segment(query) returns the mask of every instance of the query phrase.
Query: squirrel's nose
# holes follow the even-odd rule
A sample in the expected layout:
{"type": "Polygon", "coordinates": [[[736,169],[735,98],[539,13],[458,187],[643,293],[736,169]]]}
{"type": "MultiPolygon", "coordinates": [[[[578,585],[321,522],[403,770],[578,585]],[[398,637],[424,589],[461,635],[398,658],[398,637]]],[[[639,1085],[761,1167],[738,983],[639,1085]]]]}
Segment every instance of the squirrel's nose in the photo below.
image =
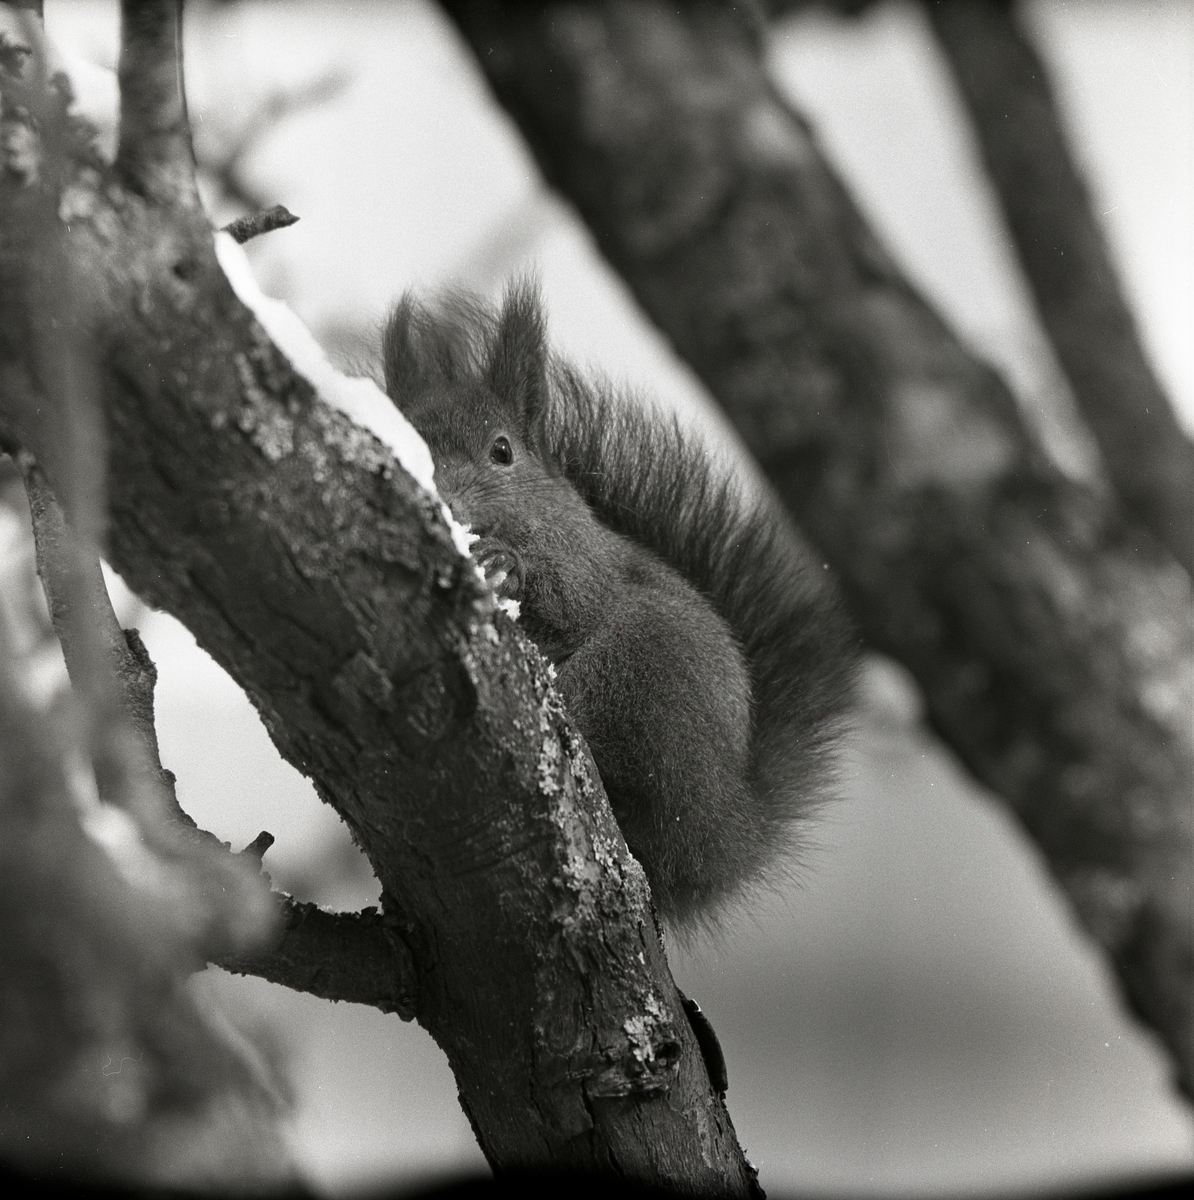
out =
{"type": "Polygon", "coordinates": [[[467,505],[463,504],[458,496],[443,496],[457,522],[466,527],[471,528],[472,524],[472,518],[467,505]]]}
{"type": "Polygon", "coordinates": [[[468,505],[455,477],[457,473],[446,464],[436,468],[434,475],[434,481],[440,496],[448,506],[456,520],[466,526],[471,524],[471,513],[468,505]]]}

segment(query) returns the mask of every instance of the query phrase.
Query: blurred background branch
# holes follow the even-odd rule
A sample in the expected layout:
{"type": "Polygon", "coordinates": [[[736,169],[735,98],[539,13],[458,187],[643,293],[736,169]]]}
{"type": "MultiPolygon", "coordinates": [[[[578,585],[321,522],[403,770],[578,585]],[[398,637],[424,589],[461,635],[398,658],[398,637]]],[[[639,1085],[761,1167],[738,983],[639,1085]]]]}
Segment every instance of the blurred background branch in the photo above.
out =
{"type": "Polygon", "coordinates": [[[1126,508],[1190,573],[1194,573],[1194,444],[1185,436],[1140,344],[1135,321],[1122,294],[1116,270],[1070,147],[1046,68],[1017,23],[1014,5],[1004,0],[955,0],[924,5],[972,118],[983,156],[1043,323],[1083,413],[1095,433],[1109,477],[1126,508]]]}

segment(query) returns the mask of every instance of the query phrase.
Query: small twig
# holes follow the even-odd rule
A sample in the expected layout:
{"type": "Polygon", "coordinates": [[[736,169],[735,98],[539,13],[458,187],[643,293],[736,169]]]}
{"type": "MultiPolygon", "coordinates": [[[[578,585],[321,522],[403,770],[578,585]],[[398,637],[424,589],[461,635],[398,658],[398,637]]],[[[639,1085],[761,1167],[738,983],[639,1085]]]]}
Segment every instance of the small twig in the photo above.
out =
{"type": "Polygon", "coordinates": [[[226,955],[212,960],[215,964],[231,972],[252,975],[330,1000],[359,1003],[397,1014],[405,1021],[417,1015],[418,980],[409,949],[387,918],[371,907],[359,913],[329,913],[310,903],[297,901],[285,894],[273,892],[284,925],[281,936],[274,948],[247,955],[226,955]]]}
{"type": "Polygon", "coordinates": [[[120,95],[120,127],[116,167],[136,190],[160,203],[175,203],[191,210],[199,207],[195,167],[182,73],[181,0],[121,0],[121,50],[118,68],[120,95]]]}
{"type": "Polygon", "coordinates": [[[223,227],[223,231],[229,233],[238,244],[243,244],[253,238],[276,229],[288,227],[300,220],[283,206],[278,204],[269,208],[235,219],[223,227]]]}
{"type": "Polygon", "coordinates": [[[272,834],[263,830],[239,853],[255,858],[259,863],[264,855],[276,840],[272,834]]]}

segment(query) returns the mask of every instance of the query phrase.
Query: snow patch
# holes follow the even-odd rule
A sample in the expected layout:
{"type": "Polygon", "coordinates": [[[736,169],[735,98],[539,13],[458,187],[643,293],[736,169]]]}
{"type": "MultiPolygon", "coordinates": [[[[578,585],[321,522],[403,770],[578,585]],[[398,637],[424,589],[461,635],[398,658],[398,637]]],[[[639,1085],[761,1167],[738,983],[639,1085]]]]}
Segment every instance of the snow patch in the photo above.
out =
{"type": "MultiPolygon", "coordinates": [[[[308,380],[321,398],[356,424],[368,430],[391,450],[402,467],[433,497],[439,498],[434,482],[434,466],[428,446],[402,413],[371,379],[346,376],[336,369],[305,325],[287,304],[262,293],[244,251],[228,233],[219,230],[215,235],[216,256],[237,297],[251,310],[276,346],[285,354],[294,368],[308,380]]],[[[459,552],[467,558],[470,538],[441,499],[442,512],[459,552]]]]}

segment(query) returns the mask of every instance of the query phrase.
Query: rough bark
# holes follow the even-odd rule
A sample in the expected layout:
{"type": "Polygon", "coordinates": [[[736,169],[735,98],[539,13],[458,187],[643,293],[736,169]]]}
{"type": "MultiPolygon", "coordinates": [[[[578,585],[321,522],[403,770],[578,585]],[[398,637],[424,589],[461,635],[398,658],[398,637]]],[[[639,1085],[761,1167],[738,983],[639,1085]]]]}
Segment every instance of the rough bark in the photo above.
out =
{"type": "MultiPolygon", "coordinates": [[[[667,972],[642,880],[607,809],[597,805],[595,777],[524,643],[490,612],[434,509],[376,442],[321,405],[235,302],[210,258],[210,236],[200,230],[183,253],[207,270],[176,309],[151,279],[153,328],[135,327],[131,303],[111,332],[107,405],[112,430],[110,551],[114,563],[138,593],[186,622],[204,647],[247,689],[279,749],[348,821],[382,881],[388,910],[413,954],[419,985],[417,1015],[447,1053],[483,1151],[495,1167],[567,1163],[745,1193],[746,1172],[724,1177],[733,1129],[707,1081],[667,972]],[[701,1135],[713,1140],[714,1155],[701,1162],[701,1135]]],[[[100,252],[105,263],[135,255],[153,236],[135,219],[120,247],[100,252]]]]}
{"type": "MultiPolygon", "coordinates": [[[[410,951],[418,993],[408,1003],[446,1052],[482,1150],[496,1169],[553,1165],[606,1172],[699,1194],[750,1195],[757,1189],[720,1096],[714,1092],[664,957],[643,874],[625,847],[587,752],[558,703],[541,659],[501,614],[453,543],[437,504],[406,475],[381,443],[320,400],[235,297],[214,256],[211,230],[200,214],[150,184],[173,181],[186,140],[173,135],[157,142],[166,157],[130,152],[116,172],[82,151],[63,112],[51,105],[35,127],[6,104],[11,136],[0,191],[0,432],[31,450],[58,491],[49,450],[55,431],[12,400],[44,386],[21,331],[52,313],[28,307],[29,277],[49,228],[74,276],[87,280],[85,324],[108,434],[108,557],[140,596],[176,615],[245,689],[278,747],[348,822],[382,882],[388,924],[410,951]],[[44,156],[57,143],[74,152],[53,165],[44,156]]],[[[177,104],[152,88],[136,88],[138,103],[177,104]]],[[[142,113],[143,128],[174,128],[142,113]]]]}
{"type": "Polygon", "coordinates": [[[1009,0],[958,0],[924,5],[973,119],[982,155],[999,199],[1043,323],[1080,406],[1095,434],[1108,472],[1127,509],[1194,575],[1194,451],[1144,354],[1106,242],[1093,213],[1088,191],[1068,146],[1045,66],[1019,29],[1009,0]]]}
{"type": "Polygon", "coordinates": [[[970,769],[1010,806],[1039,846],[1083,925],[1111,957],[1130,1006],[1167,1043],[1186,1092],[1194,1085],[1194,975],[1191,700],[1194,635],[1189,577],[1148,534],[1125,518],[1112,495],[1068,482],[1037,451],[1002,380],[968,353],[900,275],[827,165],[807,124],[778,96],[761,63],[757,31],[726,6],[610,2],[498,8],[481,0],[446,0],[500,101],[520,127],[547,179],[575,205],[642,305],[718,399],[792,511],[838,572],[868,640],[910,667],[925,691],[931,723],[970,769]]]}

